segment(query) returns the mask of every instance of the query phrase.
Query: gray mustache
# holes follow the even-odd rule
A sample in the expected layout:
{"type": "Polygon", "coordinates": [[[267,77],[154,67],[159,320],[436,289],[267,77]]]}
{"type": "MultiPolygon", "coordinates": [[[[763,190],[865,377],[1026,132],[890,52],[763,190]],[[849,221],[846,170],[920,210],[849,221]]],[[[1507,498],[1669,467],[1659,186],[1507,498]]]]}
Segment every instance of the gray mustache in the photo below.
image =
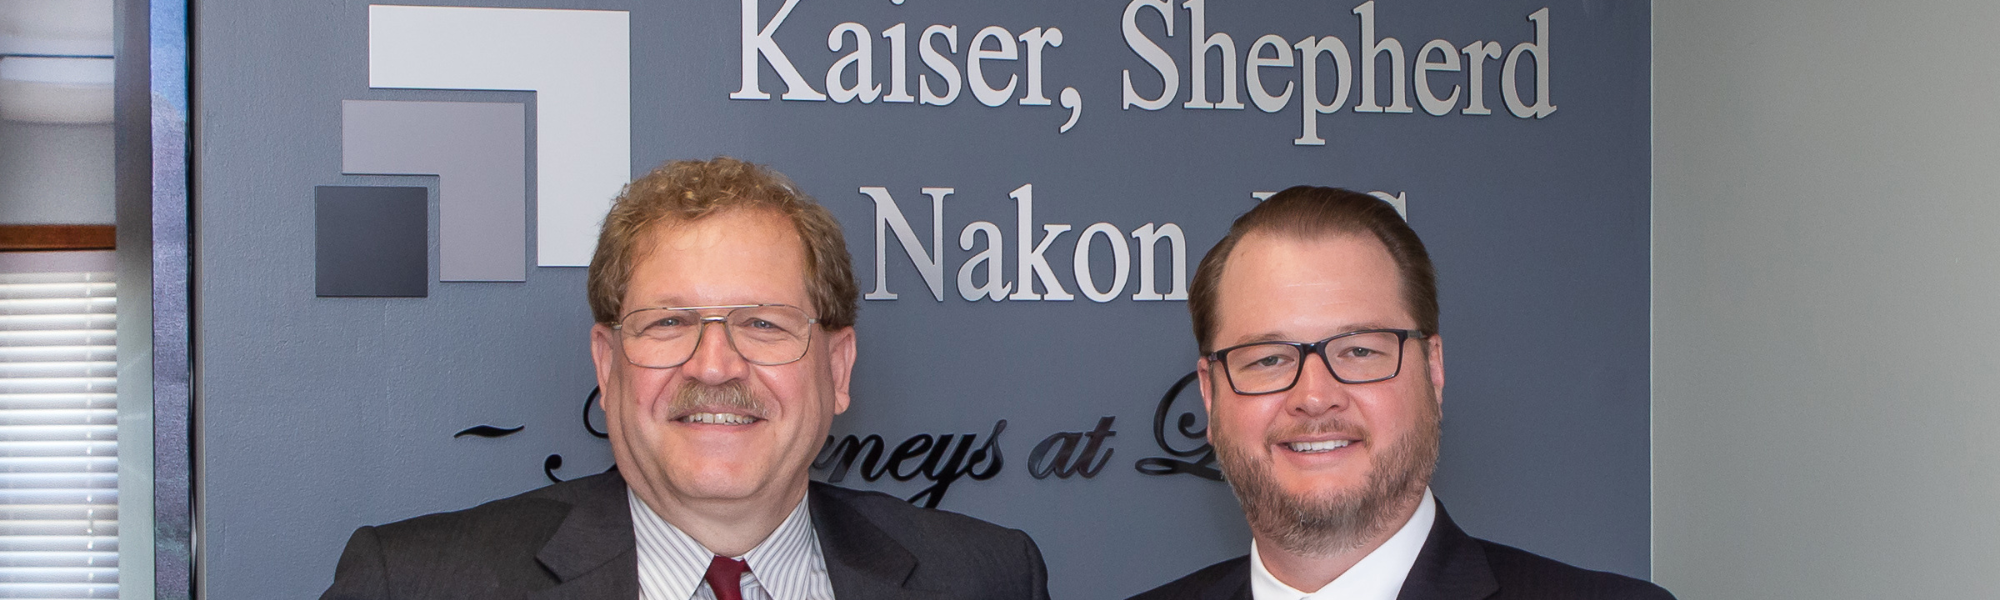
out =
{"type": "Polygon", "coordinates": [[[769,412],[766,403],[758,397],[742,381],[731,381],[718,385],[709,385],[688,379],[675,392],[667,414],[676,419],[703,412],[732,412],[741,413],[760,419],[766,418],[769,412]]]}

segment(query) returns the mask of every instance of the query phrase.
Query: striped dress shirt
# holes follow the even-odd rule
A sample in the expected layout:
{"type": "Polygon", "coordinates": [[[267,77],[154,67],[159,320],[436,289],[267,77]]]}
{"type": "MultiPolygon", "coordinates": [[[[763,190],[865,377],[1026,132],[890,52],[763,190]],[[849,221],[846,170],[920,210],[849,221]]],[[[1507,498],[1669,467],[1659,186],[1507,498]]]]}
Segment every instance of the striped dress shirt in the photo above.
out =
{"type": "MultiPolygon", "coordinates": [[[[786,519],[766,538],[744,555],[736,558],[746,561],[750,569],[741,578],[742,597],[746,600],[831,600],[835,597],[806,502],[803,498],[786,519]]],[[[715,594],[704,582],[704,576],[715,554],[652,511],[635,493],[628,489],[628,500],[633,518],[641,600],[715,600],[715,594]]]]}

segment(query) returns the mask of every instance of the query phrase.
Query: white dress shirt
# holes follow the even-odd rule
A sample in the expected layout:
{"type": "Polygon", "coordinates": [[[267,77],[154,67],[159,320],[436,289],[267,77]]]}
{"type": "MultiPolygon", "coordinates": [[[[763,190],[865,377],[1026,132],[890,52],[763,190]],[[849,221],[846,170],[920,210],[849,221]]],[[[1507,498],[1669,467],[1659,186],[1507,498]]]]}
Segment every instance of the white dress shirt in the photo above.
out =
{"type": "Polygon", "coordinates": [[[1335,579],[1316,591],[1299,591],[1278,580],[1264,565],[1253,540],[1250,558],[1252,599],[1257,600],[1395,600],[1418,556],[1435,521],[1436,511],[1431,491],[1427,487],[1419,506],[1411,518],[1384,543],[1335,579]]]}
{"type": "MultiPolygon", "coordinates": [[[[744,600],[833,600],[834,594],[806,502],[804,498],[771,534],[742,556],[733,558],[745,560],[751,569],[741,577],[741,593],[744,600]]],[[[716,595],[703,580],[715,554],[652,511],[635,493],[628,489],[628,499],[633,518],[641,600],[714,600],[716,595]]]]}

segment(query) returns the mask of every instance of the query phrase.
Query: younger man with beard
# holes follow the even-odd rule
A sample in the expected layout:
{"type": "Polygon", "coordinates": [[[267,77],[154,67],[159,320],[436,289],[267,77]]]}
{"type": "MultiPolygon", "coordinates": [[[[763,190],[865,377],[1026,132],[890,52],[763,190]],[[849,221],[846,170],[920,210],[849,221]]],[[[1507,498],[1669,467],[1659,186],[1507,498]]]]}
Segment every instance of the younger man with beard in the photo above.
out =
{"type": "Polygon", "coordinates": [[[1427,488],[1438,454],[1444,373],[1434,270],[1421,241],[1388,203],[1346,190],[1300,186],[1277,193],[1240,218],[1198,266],[1188,301],[1201,354],[1197,366],[1209,422],[1209,438],[1254,534],[1250,555],[1224,561],[1138,596],[1133,600],[1384,600],[1671,599],[1666,590],[1636,579],[1573,567],[1521,550],[1469,537],[1454,524],[1427,488]]]}

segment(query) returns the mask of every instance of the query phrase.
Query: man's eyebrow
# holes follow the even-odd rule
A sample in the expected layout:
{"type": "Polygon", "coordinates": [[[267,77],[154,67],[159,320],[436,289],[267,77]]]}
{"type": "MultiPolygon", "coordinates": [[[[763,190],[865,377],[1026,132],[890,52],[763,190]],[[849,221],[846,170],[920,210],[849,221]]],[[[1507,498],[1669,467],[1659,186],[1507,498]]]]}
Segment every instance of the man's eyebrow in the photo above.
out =
{"type": "Polygon", "coordinates": [[[1316,341],[1337,335],[1358,331],[1384,329],[1400,329],[1385,324],[1375,323],[1360,323],[1340,327],[1333,333],[1311,340],[1298,340],[1274,331],[1261,333],[1240,339],[1231,345],[1238,345],[1276,341],[1295,342],[1305,342],[1316,341]]]}
{"type": "Polygon", "coordinates": [[[645,308],[662,308],[688,306],[684,298],[677,296],[664,296],[662,297],[651,297],[635,303],[634,309],[645,308]]]}
{"type": "Polygon", "coordinates": [[[1236,345],[1256,343],[1276,341],[1292,341],[1286,336],[1273,332],[1266,332],[1238,340],[1236,345]]]}
{"type": "Polygon", "coordinates": [[[1370,322],[1366,323],[1354,324],[1341,329],[1339,333],[1344,333],[1367,330],[1396,329],[1402,329],[1404,328],[1382,323],[1376,323],[1370,322]]]}

